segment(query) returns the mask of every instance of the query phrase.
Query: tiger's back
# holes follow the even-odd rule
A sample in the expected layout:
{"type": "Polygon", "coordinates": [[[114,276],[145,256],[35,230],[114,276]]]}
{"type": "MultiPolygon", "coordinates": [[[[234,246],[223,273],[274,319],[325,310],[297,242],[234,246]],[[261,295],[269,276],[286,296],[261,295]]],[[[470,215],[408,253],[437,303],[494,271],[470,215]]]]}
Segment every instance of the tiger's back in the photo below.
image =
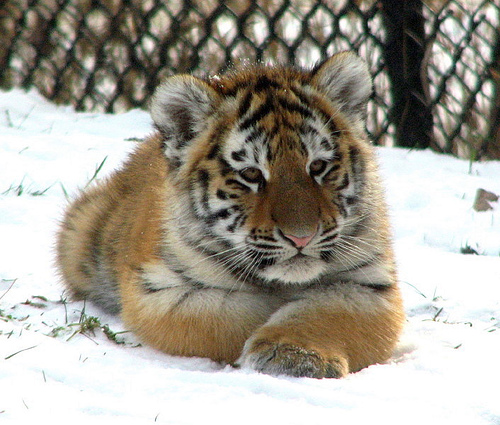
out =
{"type": "Polygon", "coordinates": [[[124,322],[148,344],[172,354],[209,357],[219,361],[241,364],[267,373],[300,376],[340,376],[389,357],[400,333],[403,317],[384,202],[373,154],[364,130],[365,104],[371,92],[371,81],[362,60],[349,53],[340,53],[310,72],[282,67],[252,67],[207,80],[182,75],[168,79],[156,92],[151,111],[158,132],[139,146],[123,167],[104,182],[81,195],[68,209],[58,240],[58,260],[64,280],[75,296],[89,298],[110,312],[121,312],[124,322]]]}

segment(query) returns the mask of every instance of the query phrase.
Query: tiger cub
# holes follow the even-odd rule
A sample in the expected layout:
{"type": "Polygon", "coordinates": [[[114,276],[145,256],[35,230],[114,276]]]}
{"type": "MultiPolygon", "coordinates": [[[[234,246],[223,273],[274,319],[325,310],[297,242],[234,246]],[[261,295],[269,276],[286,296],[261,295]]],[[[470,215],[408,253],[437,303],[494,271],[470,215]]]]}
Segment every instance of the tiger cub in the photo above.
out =
{"type": "Polygon", "coordinates": [[[343,51],[309,71],[286,67],[250,66],[205,80],[186,75],[170,77],[158,88],[152,100],[151,113],[157,132],[144,142],[111,177],[81,194],[69,207],[58,235],[57,261],[65,283],[75,298],[86,298],[110,312],[121,314],[124,322],[143,342],[172,355],[205,357],[274,375],[282,374],[299,377],[337,378],[390,358],[404,321],[385,206],[373,152],[365,131],[365,108],[373,87],[366,64],[353,53],[343,51]]]}

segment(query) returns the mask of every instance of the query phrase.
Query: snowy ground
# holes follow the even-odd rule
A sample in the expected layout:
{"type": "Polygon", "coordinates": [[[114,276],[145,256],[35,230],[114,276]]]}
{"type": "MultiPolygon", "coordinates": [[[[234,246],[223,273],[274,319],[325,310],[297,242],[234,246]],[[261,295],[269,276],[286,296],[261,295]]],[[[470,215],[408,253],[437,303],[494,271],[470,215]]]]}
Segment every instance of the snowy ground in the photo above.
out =
{"type": "Polygon", "coordinates": [[[500,204],[493,203],[494,210],[478,213],[471,208],[478,187],[500,194],[500,163],[470,163],[428,152],[378,149],[393,220],[401,283],[408,315],[407,327],[397,352],[387,364],[375,365],[341,380],[324,380],[272,377],[220,365],[205,359],[175,358],[138,345],[132,334],[125,332],[118,318],[105,316],[90,305],[68,301],[53,268],[54,232],[68,197],[86,184],[106,157],[98,178],[111,171],[150,129],[149,115],[138,110],[121,115],[83,114],[45,102],[36,93],[0,92],[0,420],[1,424],[50,423],[93,421],[98,424],[255,424],[454,424],[500,424],[500,204]],[[461,255],[463,248],[476,251],[479,255],[461,255]]]}

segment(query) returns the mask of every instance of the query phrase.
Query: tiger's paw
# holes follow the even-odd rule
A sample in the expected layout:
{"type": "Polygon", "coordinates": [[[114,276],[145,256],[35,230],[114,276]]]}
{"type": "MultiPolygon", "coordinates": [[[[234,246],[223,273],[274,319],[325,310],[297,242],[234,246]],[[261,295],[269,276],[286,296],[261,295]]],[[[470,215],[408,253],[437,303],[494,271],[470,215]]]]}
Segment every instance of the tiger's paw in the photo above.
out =
{"type": "Polygon", "coordinates": [[[241,367],[254,369],[260,372],[272,375],[286,375],[296,377],[325,378],[340,378],[348,374],[348,363],[346,358],[339,356],[327,359],[314,350],[306,349],[297,345],[280,343],[263,340],[256,340],[254,341],[248,341],[240,358],[237,363],[241,367]]]}

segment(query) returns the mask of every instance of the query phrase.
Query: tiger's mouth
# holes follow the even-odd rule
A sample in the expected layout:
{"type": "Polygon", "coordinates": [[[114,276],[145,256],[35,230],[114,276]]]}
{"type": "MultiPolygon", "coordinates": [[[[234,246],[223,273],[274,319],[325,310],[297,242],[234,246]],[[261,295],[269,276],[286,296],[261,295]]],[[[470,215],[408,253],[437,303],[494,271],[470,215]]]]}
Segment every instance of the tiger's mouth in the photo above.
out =
{"type": "Polygon", "coordinates": [[[286,284],[302,284],[309,283],[318,279],[321,274],[325,271],[326,264],[322,260],[303,253],[300,251],[294,255],[286,259],[276,260],[259,268],[258,275],[266,281],[280,282],[286,284]]]}

